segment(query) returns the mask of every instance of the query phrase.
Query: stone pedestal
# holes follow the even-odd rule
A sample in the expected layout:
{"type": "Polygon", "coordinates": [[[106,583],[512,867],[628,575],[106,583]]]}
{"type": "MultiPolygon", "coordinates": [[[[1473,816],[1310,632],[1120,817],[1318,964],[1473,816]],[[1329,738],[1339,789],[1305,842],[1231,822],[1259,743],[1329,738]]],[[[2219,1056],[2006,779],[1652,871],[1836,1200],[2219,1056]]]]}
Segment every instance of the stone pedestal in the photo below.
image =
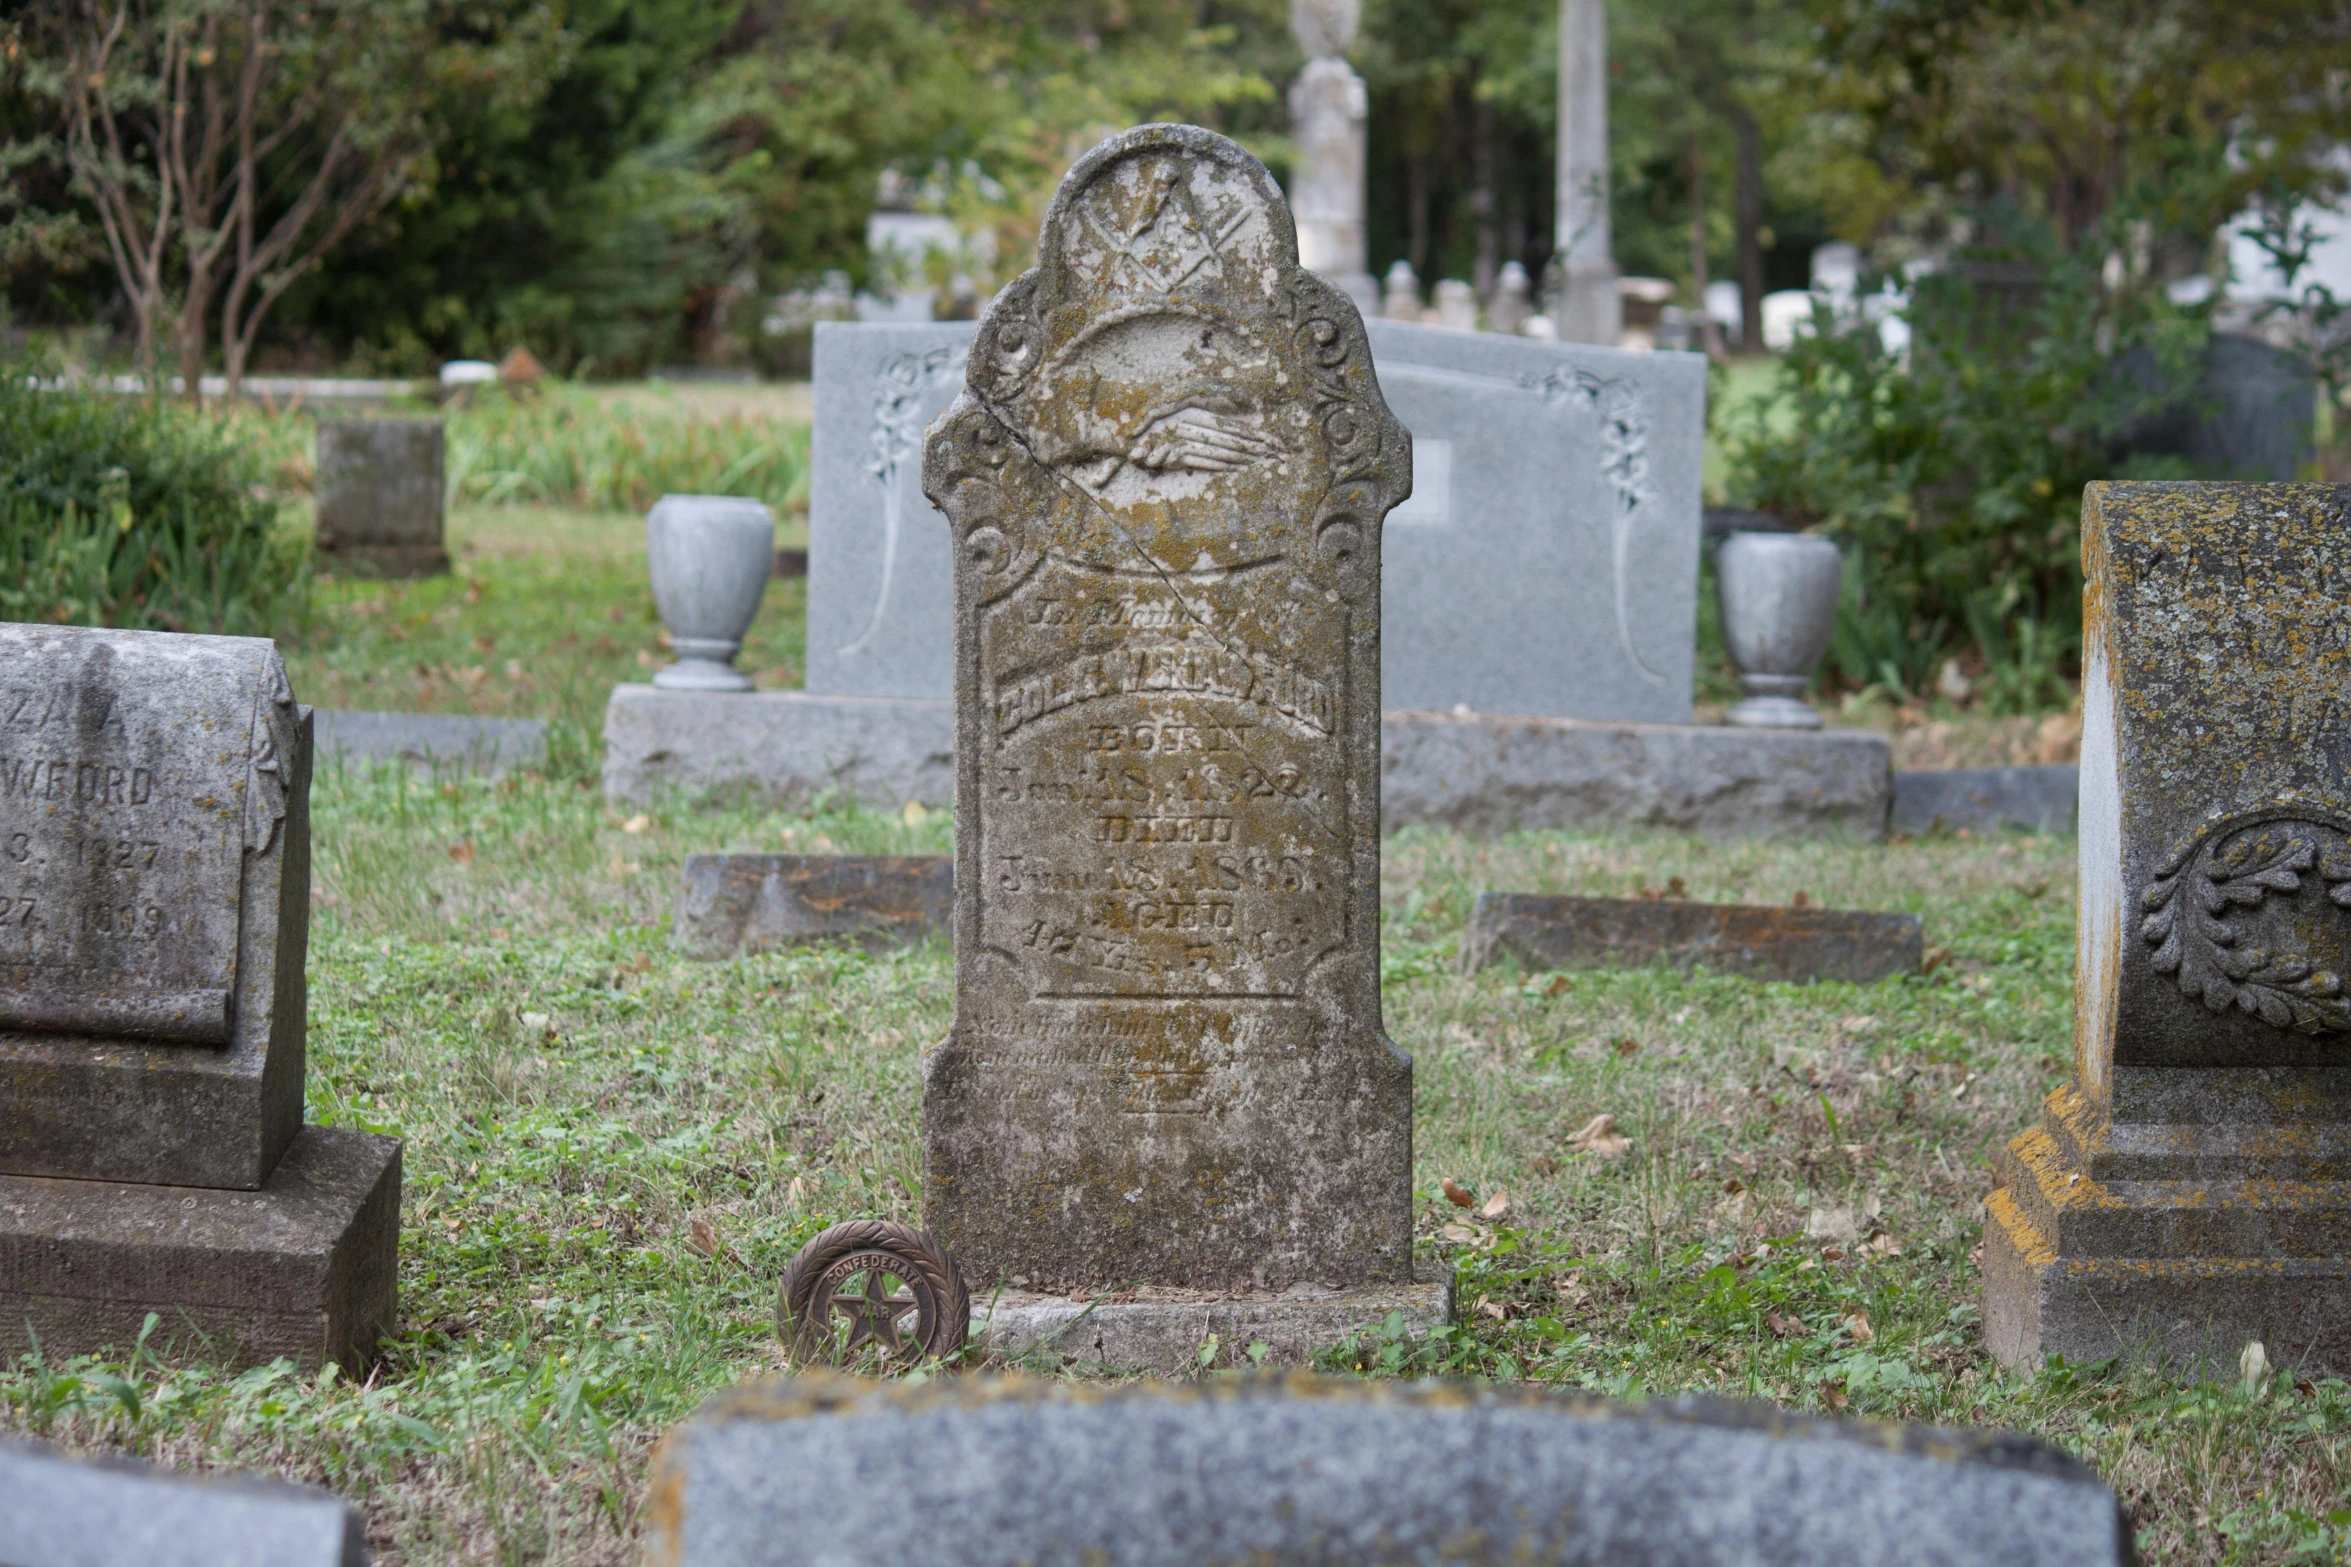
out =
{"type": "Polygon", "coordinates": [[[2351,488],[2309,485],[2099,484],[2084,498],[2085,674],[2079,820],[2081,866],[2073,1079],[2049,1098],[2043,1124],[2010,1143],[1986,1211],[1984,1316],[1987,1347],[2007,1365],[2142,1353],[2194,1372],[2231,1374],[2246,1341],[2261,1340],[2272,1364],[2351,1373],[2351,1074],[2339,1061],[2351,1024],[2351,833],[2351,649],[2342,636],[2342,584],[2351,573],[2351,488]]]}
{"type": "Polygon", "coordinates": [[[444,430],[438,419],[323,419],[317,427],[314,475],[317,544],[332,567],[370,575],[408,577],[441,574],[450,568],[444,540],[444,430]]]}

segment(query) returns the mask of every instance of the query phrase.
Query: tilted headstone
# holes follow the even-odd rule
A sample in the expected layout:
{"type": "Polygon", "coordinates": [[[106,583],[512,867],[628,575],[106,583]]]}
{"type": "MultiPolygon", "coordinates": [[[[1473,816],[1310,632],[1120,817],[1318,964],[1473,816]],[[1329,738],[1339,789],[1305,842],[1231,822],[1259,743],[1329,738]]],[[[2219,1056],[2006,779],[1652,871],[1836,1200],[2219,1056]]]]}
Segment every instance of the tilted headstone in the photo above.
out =
{"type": "Polygon", "coordinates": [[[2336,485],[2092,484],[2084,499],[2085,635],[2079,820],[2080,876],[2072,1079],[2047,1099],[2044,1123],[2011,1142],[1986,1213],[1984,1318],[1989,1349],[2012,1366],[2055,1352],[2079,1362],[2135,1351],[2233,1376],[2243,1345],[2258,1339],[2272,1364],[2351,1372],[2351,1184],[2342,1154],[2351,1117],[2351,992],[2351,654],[2343,603],[2351,588],[2351,488],[2336,485]]]}
{"type": "MultiPolygon", "coordinates": [[[[1413,494],[1391,515],[1383,568],[1383,697],[1388,709],[1683,723],[1690,717],[1700,530],[1705,368],[1701,355],[1639,354],[1378,321],[1367,323],[1377,379],[1389,405],[1413,437],[1413,494]]],[[[823,696],[948,699],[952,693],[952,559],[946,522],[919,492],[918,435],[960,386],[973,329],[939,325],[817,327],[806,690],[823,696]]]]}
{"type": "Polygon", "coordinates": [[[1863,984],[1920,971],[1924,925],[1919,916],[1816,908],[1715,904],[1677,898],[1629,899],[1488,893],[1478,895],[1462,941],[1462,967],[1469,973],[1509,956],[1531,969],[1635,968],[1661,964],[1791,983],[1835,981],[1863,984]]]}
{"type": "Polygon", "coordinates": [[[187,1476],[124,1459],[73,1460],[36,1443],[0,1440],[0,1560],[12,1567],[287,1567],[366,1567],[363,1522],[349,1505],[325,1491],[268,1478],[239,1475],[187,1476]]]}
{"type": "Polygon", "coordinates": [[[1088,1388],[1010,1378],[948,1379],[910,1390],[815,1375],[730,1389],[665,1438],[653,1461],[646,1560],[676,1567],[778,1567],[947,1555],[965,1567],[1113,1561],[1124,1567],[1436,1562],[1482,1567],[1545,1561],[1627,1567],[1882,1567],[2121,1567],[2136,1560],[2130,1523],[2087,1466],[2031,1439],[2001,1433],[1825,1422],[1758,1405],[1692,1398],[1629,1408],[1583,1396],[1486,1385],[1236,1378],[1175,1390],[1151,1384],[1088,1388]]]}
{"type": "Polygon", "coordinates": [[[418,576],[445,573],[450,566],[444,543],[444,430],[439,420],[338,418],[322,420],[317,424],[314,481],[317,544],[330,563],[384,576],[418,576]]]}
{"type": "Polygon", "coordinates": [[[961,397],[929,430],[922,476],[954,527],[957,724],[956,1004],[952,1031],[925,1063],[924,1221],[980,1288],[1010,1277],[1063,1287],[1134,1284],[1253,1290],[1409,1279],[1411,1063],[1382,1033],[1378,966],[1380,542],[1383,518],[1409,488],[1411,441],[1382,403],[1355,306],[1299,263],[1288,211],[1265,168],[1231,141],[1191,126],[1146,126],[1101,143],[1066,176],[1045,218],[1037,268],[1006,287],[981,324],[961,397]]]}
{"type": "Polygon", "coordinates": [[[280,656],[267,640],[0,624],[0,1130],[0,1355],[25,1342],[28,1319],[53,1356],[130,1343],[149,1309],[163,1314],[167,1339],[189,1326],[243,1355],[359,1358],[389,1322],[399,1183],[398,1140],[302,1126],[312,713],[295,703],[280,656]]]}
{"type": "Polygon", "coordinates": [[[716,960],[830,939],[852,939],[871,947],[915,942],[948,931],[953,902],[953,861],[945,856],[801,855],[712,854],[688,856],[673,918],[674,940],[689,958],[716,960]]]}

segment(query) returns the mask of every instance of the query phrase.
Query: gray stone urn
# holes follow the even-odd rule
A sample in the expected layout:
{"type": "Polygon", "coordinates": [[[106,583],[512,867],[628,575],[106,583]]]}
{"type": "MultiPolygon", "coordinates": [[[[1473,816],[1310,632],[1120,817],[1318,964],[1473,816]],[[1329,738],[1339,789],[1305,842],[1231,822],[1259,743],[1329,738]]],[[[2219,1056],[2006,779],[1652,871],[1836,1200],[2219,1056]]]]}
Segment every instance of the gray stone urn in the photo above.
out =
{"type": "Polygon", "coordinates": [[[680,659],[653,675],[655,687],[710,692],[748,692],[753,681],[730,664],[759,606],[773,566],[774,519],[768,507],[752,498],[667,494],[654,505],[647,518],[647,559],[653,597],[680,659]]]}
{"type": "Polygon", "coordinates": [[[1740,531],[1729,534],[1715,554],[1723,633],[1739,672],[1744,697],[1726,715],[1727,724],[1766,728],[1819,728],[1824,720],[1802,697],[1834,631],[1842,581],[1842,558],[1834,542],[1824,537],[1797,533],[1740,531]]]}

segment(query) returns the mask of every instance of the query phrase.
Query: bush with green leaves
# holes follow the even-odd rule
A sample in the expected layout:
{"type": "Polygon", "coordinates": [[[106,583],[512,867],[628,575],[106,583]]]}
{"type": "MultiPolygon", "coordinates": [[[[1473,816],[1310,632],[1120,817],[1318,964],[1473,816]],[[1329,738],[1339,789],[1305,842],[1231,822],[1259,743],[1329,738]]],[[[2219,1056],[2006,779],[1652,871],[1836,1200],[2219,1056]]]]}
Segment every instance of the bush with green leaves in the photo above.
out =
{"type": "Polygon", "coordinates": [[[1848,555],[1847,586],[1829,661],[1852,688],[1877,687],[1906,700],[1926,690],[1945,659],[1980,660],[1979,698],[1990,711],[2030,712],[2067,702],[2080,651],[2079,513],[2085,483],[2101,478],[2189,476],[2179,459],[2118,456],[2132,422],[2177,398],[2194,381],[2208,328],[2198,312],[2171,305],[2159,291],[2111,291],[2084,261],[2048,253],[1972,261],[1915,281],[1904,316],[1912,333],[1905,349],[1890,349],[1876,330],[1839,318],[1824,304],[1781,366],[1777,395],[1759,403],[1732,442],[1732,502],[1780,513],[1836,538],[1848,555]],[[2153,374],[2126,373],[2120,361],[2136,349],[2153,374]]]}
{"type": "Polygon", "coordinates": [[[261,458],[227,424],[184,405],[45,384],[39,367],[0,366],[0,620],[270,636],[286,628],[305,605],[309,578],[306,546],[279,528],[280,504],[265,482],[261,458]]]}

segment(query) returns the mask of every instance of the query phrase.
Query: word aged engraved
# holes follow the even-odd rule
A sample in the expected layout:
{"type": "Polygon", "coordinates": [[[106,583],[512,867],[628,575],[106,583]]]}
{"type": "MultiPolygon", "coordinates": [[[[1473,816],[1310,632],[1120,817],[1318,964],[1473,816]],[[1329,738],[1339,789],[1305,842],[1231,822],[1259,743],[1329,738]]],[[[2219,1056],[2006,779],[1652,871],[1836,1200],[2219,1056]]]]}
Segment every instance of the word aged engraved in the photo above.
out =
{"type": "Polygon", "coordinates": [[[2141,936],[2153,949],[2151,967],[2175,977],[2182,993],[2217,1014],[2234,1007],[2277,1028],[2313,1035],[2351,1031],[2351,1004],[2342,979],[2351,919],[2338,926],[2337,950],[2321,955],[2311,951],[2299,921],[2260,921],[2263,908],[2291,902],[2313,880],[2334,908],[2351,910],[2351,815],[2315,802],[2282,802],[2255,812],[2232,814],[2209,825],[2162,862],[2142,896],[2141,936]]]}
{"type": "Polygon", "coordinates": [[[1409,485],[1410,441],[1381,403],[1353,307],[1297,263],[1289,217],[1262,166],[1224,139],[1186,127],[1146,127],[1098,147],[1064,181],[1039,240],[1040,266],[998,295],[973,344],[965,393],[930,429],[924,487],[953,526],[957,584],[958,848],[957,1024],[925,1071],[926,1215],[978,1276],[1200,1286],[1398,1278],[1408,1264],[1409,1065],[1379,1031],[1376,952],[1379,527],[1409,485]]]}

